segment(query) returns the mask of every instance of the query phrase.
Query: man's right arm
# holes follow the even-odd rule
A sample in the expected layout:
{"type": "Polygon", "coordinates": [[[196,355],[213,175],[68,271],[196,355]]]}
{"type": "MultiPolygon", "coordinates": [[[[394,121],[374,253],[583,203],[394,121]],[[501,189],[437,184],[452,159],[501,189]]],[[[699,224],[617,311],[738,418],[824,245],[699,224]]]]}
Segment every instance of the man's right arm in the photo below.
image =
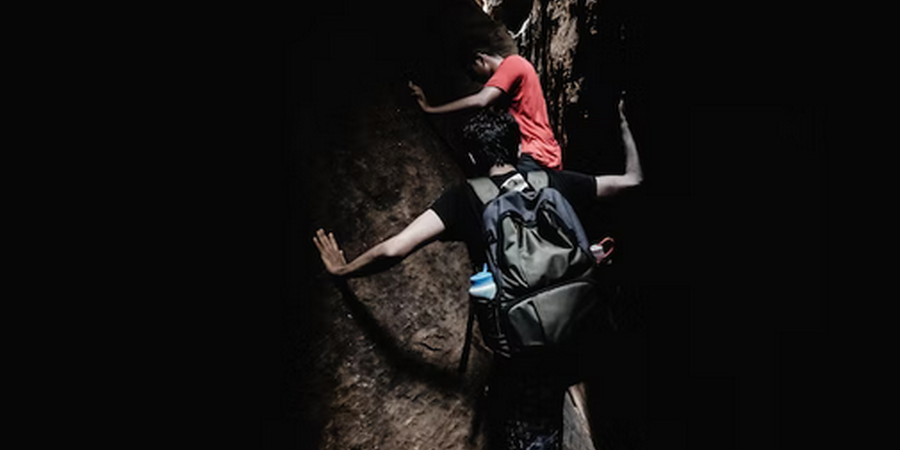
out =
{"type": "Polygon", "coordinates": [[[372,247],[349,263],[345,260],[343,252],[339,247],[332,233],[326,233],[320,228],[313,240],[319,250],[322,261],[329,273],[336,276],[347,277],[356,277],[368,275],[382,271],[400,262],[412,252],[444,231],[445,227],[443,221],[432,209],[428,209],[419,216],[402,231],[398,234],[372,247]]]}
{"type": "Polygon", "coordinates": [[[409,81],[409,86],[423,111],[436,114],[452,112],[475,107],[482,108],[490,104],[499,98],[503,91],[496,87],[490,86],[486,86],[476,93],[439,106],[431,106],[428,102],[421,88],[409,81]]]}
{"type": "Polygon", "coordinates": [[[636,145],[627,123],[624,113],[624,100],[620,100],[618,108],[620,120],[620,124],[625,152],[625,174],[621,175],[605,175],[595,177],[596,183],[596,194],[597,198],[612,196],[624,189],[638,186],[642,182],[643,178],[641,167],[636,145]]]}

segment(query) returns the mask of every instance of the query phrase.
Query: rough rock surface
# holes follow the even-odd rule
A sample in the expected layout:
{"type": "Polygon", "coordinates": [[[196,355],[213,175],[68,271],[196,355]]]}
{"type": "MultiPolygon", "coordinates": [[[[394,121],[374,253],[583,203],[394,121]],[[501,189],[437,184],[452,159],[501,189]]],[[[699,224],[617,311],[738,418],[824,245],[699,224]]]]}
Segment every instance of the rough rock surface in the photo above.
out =
{"type": "MultiPolygon", "coordinates": [[[[304,216],[296,218],[299,258],[312,274],[299,281],[299,297],[286,313],[289,337],[286,345],[287,415],[299,421],[302,442],[313,449],[484,449],[484,432],[478,403],[489,368],[490,356],[477,335],[466,374],[456,373],[465,337],[467,310],[466,282],[471,272],[465,248],[459,243],[434,242],[386,272],[338,284],[326,275],[309,240],[317,227],[333,232],[349,259],[401,230],[449,186],[464,179],[460,155],[454,144],[454,131],[467,114],[453,114],[438,118],[424,115],[409,95],[407,79],[415,79],[436,104],[479,89],[457,66],[451,52],[470,34],[488,35],[501,45],[515,45],[505,28],[492,21],[470,0],[444,0],[422,5],[415,3],[386,6],[363,5],[352,17],[323,17],[311,33],[344,37],[331,42],[318,35],[316,43],[330,42],[326,48],[307,47],[303,41],[288,50],[294,73],[304,72],[304,79],[292,101],[296,102],[294,153],[287,157],[293,163],[292,200],[304,216]]],[[[568,44],[578,43],[576,20],[554,8],[554,23],[565,24],[526,47],[527,54],[538,59],[552,108],[574,101],[578,94],[567,65],[573,51],[568,44]]],[[[566,400],[566,449],[593,449],[582,418],[566,400]]]]}

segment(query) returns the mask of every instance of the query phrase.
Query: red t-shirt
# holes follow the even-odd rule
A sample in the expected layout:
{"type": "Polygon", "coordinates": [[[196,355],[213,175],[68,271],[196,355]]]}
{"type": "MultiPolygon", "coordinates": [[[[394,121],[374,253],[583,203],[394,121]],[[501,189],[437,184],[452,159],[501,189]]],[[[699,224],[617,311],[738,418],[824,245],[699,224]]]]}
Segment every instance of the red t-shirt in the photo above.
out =
{"type": "Polygon", "coordinates": [[[498,68],[485,85],[499,88],[511,97],[510,112],[516,120],[520,129],[522,141],[522,152],[530,155],[538,162],[546,167],[558,170],[562,168],[561,149],[554,136],[549,124],[546,104],[537,74],[530,62],[518,55],[511,55],[503,59],[498,68]]]}

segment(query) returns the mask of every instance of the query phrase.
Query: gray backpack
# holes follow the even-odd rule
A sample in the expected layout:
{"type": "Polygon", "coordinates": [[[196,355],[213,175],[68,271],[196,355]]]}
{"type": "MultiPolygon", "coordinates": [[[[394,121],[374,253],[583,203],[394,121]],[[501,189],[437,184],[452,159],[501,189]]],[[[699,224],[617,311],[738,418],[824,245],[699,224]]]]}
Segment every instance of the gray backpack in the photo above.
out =
{"type": "Polygon", "coordinates": [[[572,345],[597,301],[597,289],[592,275],[597,264],[582,226],[572,207],[559,191],[549,186],[547,172],[527,172],[527,183],[521,174],[514,175],[499,188],[488,178],[467,180],[485,207],[483,213],[483,228],[487,245],[487,263],[497,288],[494,298],[489,300],[472,297],[474,312],[486,344],[499,354],[508,357],[527,352],[554,350],[572,345]]]}

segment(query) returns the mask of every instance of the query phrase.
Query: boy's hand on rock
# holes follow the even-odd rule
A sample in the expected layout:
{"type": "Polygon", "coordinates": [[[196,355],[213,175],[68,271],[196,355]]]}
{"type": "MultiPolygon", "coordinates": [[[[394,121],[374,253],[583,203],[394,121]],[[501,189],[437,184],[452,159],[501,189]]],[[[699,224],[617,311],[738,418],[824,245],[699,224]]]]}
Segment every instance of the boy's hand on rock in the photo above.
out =
{"type": "Polygon", "coordinates": [[[316,236],[312,239],[320,252],[320,256],[327,271],[333,275],[341,275],[342,271],[347,264],[343,252],[338,246],[332,232],[326,235],[323,229],[319,229],[316,236]]]}
{"type": "Polygon", "coordinates": [[[427,107],[427,102],[423,91],[420,87],[409,81],[408,85],[412,92],[411,93],[416,99],[420,106],[424,109],[427,107]]]}

